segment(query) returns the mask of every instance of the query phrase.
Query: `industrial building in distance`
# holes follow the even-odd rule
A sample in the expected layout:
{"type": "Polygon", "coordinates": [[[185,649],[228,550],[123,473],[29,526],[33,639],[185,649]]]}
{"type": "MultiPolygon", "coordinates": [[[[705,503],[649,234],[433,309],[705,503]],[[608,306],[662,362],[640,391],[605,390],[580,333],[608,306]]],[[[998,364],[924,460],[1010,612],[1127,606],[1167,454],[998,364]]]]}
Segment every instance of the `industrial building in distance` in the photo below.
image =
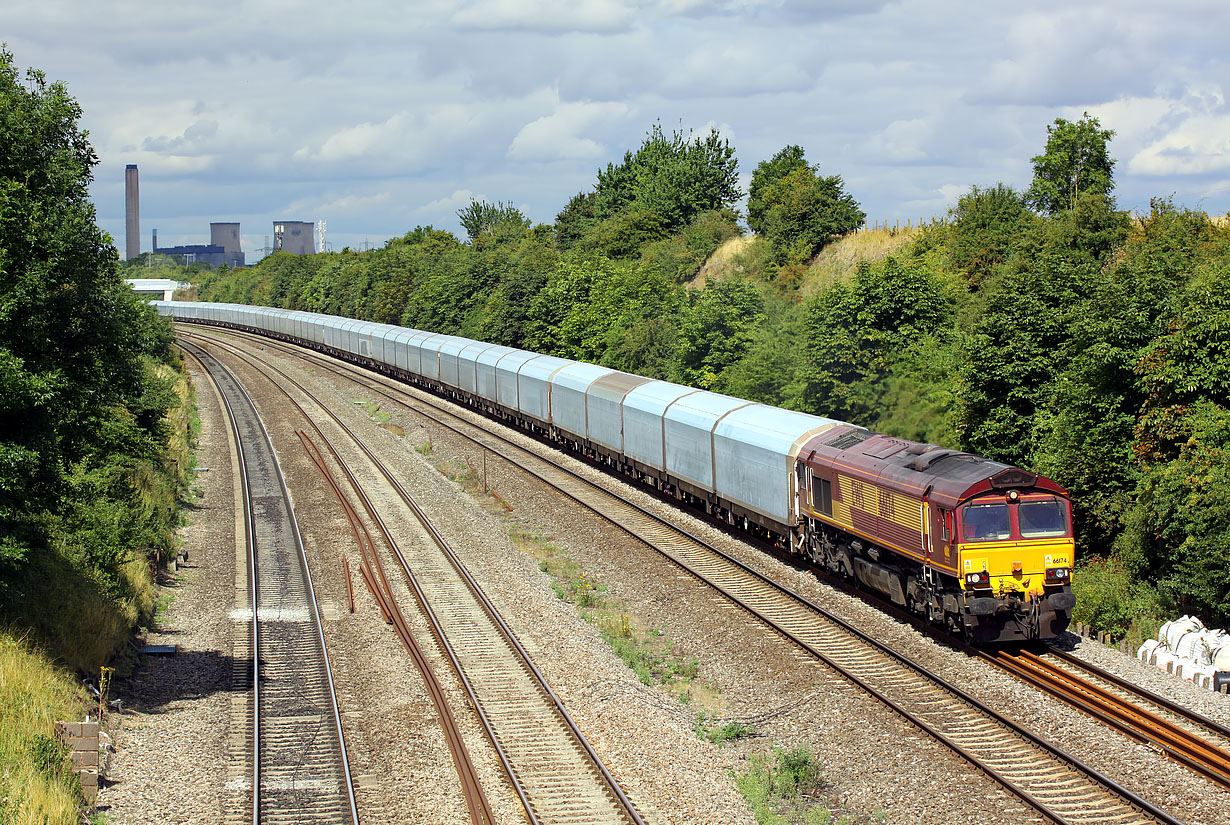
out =
{"type": "Polygon", "coordinates": [[[179,257],[187,264],[203,263],[216,267],[224,264],[232,268],[245,266],[245,253],[241,250],[240,235],[240,224],[236,222],[210,222],[210,244],[184,245],[169,247],[158,247],[156,229],[153,234],[153,253],[179,257]]]}
{"type": "MultiPolygon", "coordinates": [[[[239,222],[210,222],[210,244],[194,244],[158,248],[156,228],[152,234],[152,253],[178,257],[186,264],[203,263],[216,267],[224,264],[233,268],[245,266],[245,255],[241,247],[239,222]]],[[[125,173],[125,259],[130,260],[141,256],[140,242],[138,169],[136,164],[127,164],[125,173]]],[[[312,254],[318,251],[314,242],[315,223],[308,221],[274,221],[274,251],[283,251],[294,255],[312,254]]],[[[321,233],[323,247],[324,225],[322,220],[321,233]]],[[[269,252],[267,235],[265,252],[269,252]]]]}
{"type": "Polygon", "coordinates": [[[274,242],[273,251],[284,251],[294,255],[313,254],[317,251],[314,241],[314,223],[301,221],[274,221],[274,242]]]}

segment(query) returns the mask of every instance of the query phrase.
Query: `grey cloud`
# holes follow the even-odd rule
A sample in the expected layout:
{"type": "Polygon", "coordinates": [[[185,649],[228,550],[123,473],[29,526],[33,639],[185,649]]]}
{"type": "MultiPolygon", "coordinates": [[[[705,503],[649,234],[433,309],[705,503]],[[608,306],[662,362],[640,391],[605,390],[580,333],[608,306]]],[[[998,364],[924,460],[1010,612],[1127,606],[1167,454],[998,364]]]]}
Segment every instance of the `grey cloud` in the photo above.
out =
{"type": "Polygon", "coordinates": [[[825,173],[840,173],[871,215],[907,217],[975,184],[1028,185],[1030,157],[1042,150],[1047,122],[1089,109],[1116,131],[1117,191],[1125,204],[1173,191],[1223,213],[1230,204],[1230,177],[1218,139],[1230,62],[1221,43],[1230,15],[1224,2],[1185,0],[1164,8],[1138,0],[1073,5],[1057,0],[1012,7],[955,0],[813,3],[784,0],[560,0],[553,16],[527,0],[428,0],[355,4],[232,2],[214,14],[181,3],[150,14],[136,2],[46,0],[4,11],[5,38],[21,66],[33,64],[70,86],[102,160],[92,191],[104,221],[121,218],[123,164],[141,163],[144,225],[169,233],[239,214],[252,234],[292,205],[331,210],[330,237],[400,235],[418,222],[456,228],[455,211],[439,206],[460,190],[526,205],[534,220],[549,221],[574,192],[591,187],[597,169],[639,145],[651,123],[700,129],[709,122],[729,125],[744,175],[787,143],[799,143],[825,173]]]}

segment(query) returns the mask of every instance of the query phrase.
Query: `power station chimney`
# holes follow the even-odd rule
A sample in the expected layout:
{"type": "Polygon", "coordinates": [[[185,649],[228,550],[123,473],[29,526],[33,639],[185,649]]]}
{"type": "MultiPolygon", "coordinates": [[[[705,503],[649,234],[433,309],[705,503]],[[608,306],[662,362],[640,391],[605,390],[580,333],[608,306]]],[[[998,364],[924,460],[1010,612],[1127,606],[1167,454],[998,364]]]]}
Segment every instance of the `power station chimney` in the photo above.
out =
{"type": "Polygon", "coordinates": [[[125,176],[126,191],[125,195],[126,215],[126,259],[130,260],[140,256],[139,202],[138,179],[138,169],[136,164],[127,164],[125,176]]]}

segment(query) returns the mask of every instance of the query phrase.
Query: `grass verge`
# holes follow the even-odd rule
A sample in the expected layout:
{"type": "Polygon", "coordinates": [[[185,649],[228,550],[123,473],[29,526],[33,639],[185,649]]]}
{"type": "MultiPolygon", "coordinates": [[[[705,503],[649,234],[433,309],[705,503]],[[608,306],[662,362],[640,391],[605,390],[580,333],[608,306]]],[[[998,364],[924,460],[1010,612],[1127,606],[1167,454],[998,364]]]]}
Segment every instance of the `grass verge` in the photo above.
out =
{"type": "Polygon", "coordinates": [[[81,792],[79,783],[69,771],[66,751],[54,737],[54,721],[80,719],[88,707],[86,692],[66,670],[54,666],[48,658],[10,629],[0,629],[0,822],[20,825],[74,825],[80,821],[81,792]]]}
{"type": "Polygon", "coordinates": [[[100,667],[124,649],[134,627],[152,619],[157,601],[154,566],[175,556],[175,528],[183,522],[178,505],[184,500],[193,477],[192,443],[199,430],[191,389],[184,376],[167,365],[151,365],[160,380],[159,392],[174,393],[163,421],[167,441],[163,450],[119,457],[72,469],[65,511],[55,514],[49,540],[3,582],[0,623],[0,824],[71,825],[82,821],[80,784],[70,769],[67,753],[55,737],[53,722],[80,720],[87,713],[99,711],[73,673],[97,677],[100,667]]]}

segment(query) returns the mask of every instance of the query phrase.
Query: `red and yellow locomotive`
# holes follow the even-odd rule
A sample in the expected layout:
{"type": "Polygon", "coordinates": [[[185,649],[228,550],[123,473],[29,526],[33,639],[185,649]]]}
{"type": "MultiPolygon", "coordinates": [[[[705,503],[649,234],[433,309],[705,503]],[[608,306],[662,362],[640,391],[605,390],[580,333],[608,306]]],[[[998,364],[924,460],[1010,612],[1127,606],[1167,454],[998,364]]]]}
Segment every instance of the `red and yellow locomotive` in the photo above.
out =
{"type": "Polygon", "coordinates": [[[1052,638],[1066,629],[1075,600],[1070,588],[1074,545],[1068,492],[1055,482],[1024,470],[957,451],[880,435],[849,424],[829,429],[800,446],[796,468],[796,489],[805,530],[801,548],[813,562],[857,582],[975,642],[1008,642],[1052,638]]]}

